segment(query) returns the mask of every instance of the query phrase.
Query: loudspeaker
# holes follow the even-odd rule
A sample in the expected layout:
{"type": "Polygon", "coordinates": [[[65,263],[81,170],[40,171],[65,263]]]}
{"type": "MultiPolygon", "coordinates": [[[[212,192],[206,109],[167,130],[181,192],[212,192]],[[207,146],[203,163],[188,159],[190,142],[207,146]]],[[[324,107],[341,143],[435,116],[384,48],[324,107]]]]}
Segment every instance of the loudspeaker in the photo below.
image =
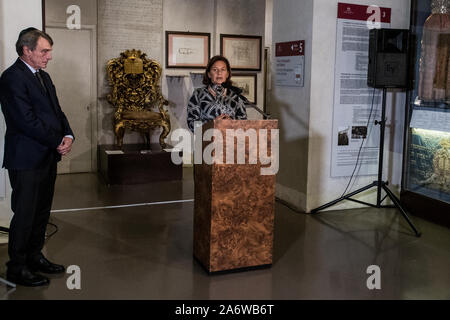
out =
{"type": "Polygon", "coordinates": [[[369,33],[369,58],[367,82],[369,87],[380,88],[406,88],[408,85],[408,62],[409,40],[409,31],[405,29],[372,29],[369,33]]]}

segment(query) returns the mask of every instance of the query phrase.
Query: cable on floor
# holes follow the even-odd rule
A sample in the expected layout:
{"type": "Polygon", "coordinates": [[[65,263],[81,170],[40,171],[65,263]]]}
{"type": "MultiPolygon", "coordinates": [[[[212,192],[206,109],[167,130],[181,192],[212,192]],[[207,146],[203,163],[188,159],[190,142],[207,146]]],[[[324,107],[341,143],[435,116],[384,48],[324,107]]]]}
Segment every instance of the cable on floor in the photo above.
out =
{"type": "Polygon", "coordinates": [[[56,229],[54,231],[49,234],[47,234],[45,235],[45,239],[47,240],[52,237],[52,236],[58,232],[58,226],[56,224],[49,222],[48,221],[47,228],[48,226],[52,226],[56,229]]]}
{"type": "Polygon", "coordinates": [[[370,119],[371,119],[374,105],[375,89],[375,87],[373,90],[371,107],[369,116],[367,122],[366,129],[367,127],[367,132],[365,136],[364,135],[358,152],[358,153],[355,166],[352,173],[347,185],[344,191],[341,196],[341,199],[345,195],[352,181],[360,160],[360,156],[364,143],[369,136],[369,132],[368,127],[369,129],[370,119]]]}

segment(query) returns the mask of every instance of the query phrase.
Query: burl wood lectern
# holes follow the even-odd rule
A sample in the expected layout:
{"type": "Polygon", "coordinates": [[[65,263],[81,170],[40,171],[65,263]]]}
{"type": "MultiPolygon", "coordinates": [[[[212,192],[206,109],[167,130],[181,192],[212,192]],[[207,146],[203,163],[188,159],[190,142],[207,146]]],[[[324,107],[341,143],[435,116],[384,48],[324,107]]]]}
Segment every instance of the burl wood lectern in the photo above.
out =
{"type": "MultiPolygon", "coordinates": [[[[204,163],[195,165],[194,175],[195,179],[194,230],[194,257],[201,263],[208,273],[213,273],[272,266],[274,213],[275,191],[275,174],[267,175],[261,175],[261,167],[269,167],[269,165],[261,165],[259,154],[255,165],[249,163],[249,139],[246,138],[245,159],[245,164],[238,164],[236,155],[238,139],[233,139],[235,158],[234,164],[226,164],[226,129],[241,129],[247,133],[254,130],[258,137],[261,129],[267,129],[267,141],[258,141],[254,147],[260,148],[259,144],[264,143],[267,147],[267,155],[271,155],[271,129],[277,129],[278,120],[214,120],[203,125],[202,129],[203,133],[212,128],[219,130],[222,134],[224,147],[223,158],[223,164],[214,163],[210,164],[204,163]]],[[[203,140],[203,150],[212,142],[203,140]]]]}

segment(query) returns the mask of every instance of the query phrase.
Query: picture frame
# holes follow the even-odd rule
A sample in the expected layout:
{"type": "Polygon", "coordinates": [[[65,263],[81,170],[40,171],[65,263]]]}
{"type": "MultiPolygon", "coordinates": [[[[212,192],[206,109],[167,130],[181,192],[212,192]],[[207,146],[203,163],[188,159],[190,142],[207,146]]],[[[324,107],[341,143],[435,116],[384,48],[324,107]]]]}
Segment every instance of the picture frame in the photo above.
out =
{"type": "Polygon", "coordinates": [[[45,0],[41,0],[41,4],[42,16],[42,28],[41,30],[45,32],[45,23],[46,19],[45,14],[45,0]]]}
{"type": "Polygon", "coordinates": [[[210,33],[187,32],[173,31],[166,31],[166,68],[186,68],[195,69],[206,68],[210,57],[211,39],[210,33]]]}
{"type": "Polygon", "coordinates": [[[241,71],[261,71],[262,36],[240,35],[220,34],[220,54],[226,57],[230,61],[231,69],[241,71]]]}
{"type": "Polygon", "coordinates": [[[232,85],[241,89],[242,89],[242,95],[247,98],[250,103],[255,104],[257,103],[257,73],[233,73],[231,77],[232,85]]]}

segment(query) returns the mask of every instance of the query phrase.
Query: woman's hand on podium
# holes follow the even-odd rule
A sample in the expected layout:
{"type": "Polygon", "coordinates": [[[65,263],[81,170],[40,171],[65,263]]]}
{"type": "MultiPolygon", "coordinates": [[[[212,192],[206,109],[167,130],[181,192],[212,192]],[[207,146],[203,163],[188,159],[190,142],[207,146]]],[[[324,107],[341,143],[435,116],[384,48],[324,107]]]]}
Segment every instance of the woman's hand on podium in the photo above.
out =
{"type": "Polygon", "coordinates": [[[227,114],[222,114],[218,116],[214,119],[217,120],[231,120],[231,117],[227,114]]]}

